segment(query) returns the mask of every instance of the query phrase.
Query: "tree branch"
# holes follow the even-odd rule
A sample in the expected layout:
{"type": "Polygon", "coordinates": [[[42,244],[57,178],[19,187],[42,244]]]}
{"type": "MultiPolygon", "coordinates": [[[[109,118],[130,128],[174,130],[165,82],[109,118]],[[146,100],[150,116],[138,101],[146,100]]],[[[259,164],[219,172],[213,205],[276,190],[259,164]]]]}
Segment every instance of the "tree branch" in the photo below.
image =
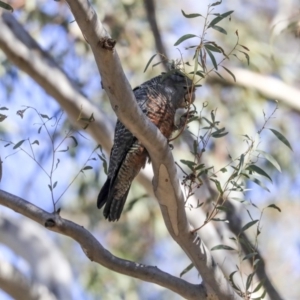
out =
{"type": "MultiPolygon", "coordinates": [[[[0,273],[0,288],[15,299],[18,300],[28,299],[29,300],[56,300],[60,298],[58,298],[48,290],[47,286],[42,285],[33,281],[29,279],[16,268],[5,260],[0,257],[0,266],[1,264],[0,273]]],[[[66,299],[71,299],[69,298],[63,298],[66,299]]]]}
{"type": "Polygon", "coordinates": [[[234,82],[231,76],[227,74],[221,75],[227,80],[225,81],[220,79],[217,75],[213,75],[208,78],[208,82],[212,83],[216,82],[224,84],[237,85],[248,88],[252,88],[255,89],[265,96],[269,98],[281,101],[293,109],[300,111],[300,90],[296,88],[292,87],[288,85],[282,81],[273,77],[256,73],[252,71],[246,70],[239,68],[231,68],[230,70],[234,73],[236,78],[236,82],[234,82]]]}
{"type": "Polygon", "coordinates": [[[162,271],[156,267],[148,266],[140,264],[119,258],[113,255],[102,246],[91,233],[78,224],[72,222],[62,218],[57,213],[49,213],[30,203],[23,199],[8,193],[0,189],[0,204],[13,210],[31,219],[50,230],[64,235],[70,237],[79,243],[85,254],[91,261],[94,261],[107,268],[120,273],[149,282],[155,283],[171,290],[187,299],[196,299],[201,300],[207,299],[203,285],[195,285],[187,282],[162,271]]]}
{"type": "MultiPolygon", "coordinates": [[[[159,30],[156,17],[155,6],[155,0],[144,0],[144,4],[148,21],[154,37],[157,52],[162,55],[166,57],[167,57],[167,53],[161,38],[160,30],[159,30]]],[[[163,60],[160,56],[163,65],[166,70],[168,69],[166,60],[163,60]]]]}
{"type": "Polygon", "coordinates": [[[240,299],[224,277],[220,270],[213,261],[212,257],[207,249],[196,233],[191,233],[191,227],[187,221],[185,210],[184,197],[177,176],[177,172],[171,152],[168,145],[167,141],[155,125],[145,118],[142,112],[135,101],[134,95],[122,69],[118,55],[114,48],[115,42],[109,36],[98,19],[96,13],[87,0],[79,0],[75,1],[67,0],[71,10],[81,30],[91,47],[102,79],[103,85],[109,97],[112,107],[120,120],[139,140],[147,149],[151,158],[154,174],[153,184],[154,188],[154,192],[157,197],[160,204],[165,223],[170,233],[174,239],[182,248],[186,253],[202,276],[208,296],[214,299],[240,299]]]}
{"type": "Polygon", "coordinates": [[[17,255],[27,261],[31,268],[31,280],[37,284],[40,284],[46,287],[59,299],[72,299],[70,288],[69,288],[74,279],[72,275],[72,271],[69,263],[55,244],[48,236],[45,236],[45,231],[36,224],[26,218],[13,219],[11,215],[9,216],[2,212],[0,215],[0,242],[8,247],[17,255]],[[57,267],[59,264],[59,272],[57,272],[57,267]]]}
{"type": "MultiPolygon", "coordinates": [[[[92,137],[104,148],[107,153],[110,153],[112,142],[111,138],[113,129],[109,125],[107,118],[100,110],[89,102],[78,90],[65,73],[49,55],[44,51],[40,47],[24,29],[22,25],[18,23],[12,15],[8,13],[3,13],[0,17],[0,25],[1,29],[0,42],[0,47],[4,52],[10,61],[31,77],[50,95],[58,102],[67,114],[70,119],[76,127],[84,127],[85,123],[77,121],[79,115],[82,111],[82,117],[90,117],[93,112],[95,120],[88,126],[87,130],[92,137]]],[[[142,170],[137,177],[140,183],[146,190],[148,194],[153,195],[153,191],[149,172],[142,170]]]]}
{"type": "Polygon", "coordinates": [[[0,19],[1,32],[0,39],[0,47],[4,52],[10,61],[14,63],[31,77],[50,95],[56,100],[67,113],[69,118],[76,127],[84,128],[85,122],[77,120],[82,111],[82,117],[89,118],[93,112],[95,120],[88,126],[87,131],[92,135],[95,140],[100,141],[105,149],[111,149],[111,137],[112,129],[108,124],[106,116],[94,106],[80,93],[72,82],[51,57],[45,52],[39,46],[16,20],[10,13],[4,13],[0,19]]]}

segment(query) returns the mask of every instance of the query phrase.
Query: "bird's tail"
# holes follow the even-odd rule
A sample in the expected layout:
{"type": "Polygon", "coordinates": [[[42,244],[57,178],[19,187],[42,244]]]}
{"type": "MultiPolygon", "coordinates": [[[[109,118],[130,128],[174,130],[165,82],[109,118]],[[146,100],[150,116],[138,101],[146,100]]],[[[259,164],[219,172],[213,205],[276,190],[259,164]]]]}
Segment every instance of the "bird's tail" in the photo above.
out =
{"type": "Polygon", "coordinates": [[[107,179],[100,192],[98,196],[97,202],[97,206],[100,210],[105,204],[105,207],[103,213],[104,217],[110,221],[116,221],[119,219],[123,209],[130,187],[130,185],[124,194],[120,197],[115,197],[115,186],[111,184],[111,178],[107,178],[107,179]]]}

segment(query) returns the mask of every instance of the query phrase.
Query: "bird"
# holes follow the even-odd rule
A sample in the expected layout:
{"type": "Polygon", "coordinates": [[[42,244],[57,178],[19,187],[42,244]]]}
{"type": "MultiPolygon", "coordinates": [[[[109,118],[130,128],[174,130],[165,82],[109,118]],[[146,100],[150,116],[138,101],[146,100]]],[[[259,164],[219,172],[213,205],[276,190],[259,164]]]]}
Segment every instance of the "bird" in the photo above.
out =
{"type": "MultiPolygon", "coordinates": [[[[101,189],[97,199],[97,207],[100,209],[105,205],[103,212],[104,217],[110,221],[118,221],[120,217],[127,197],[133,180],[139,172],[145,166],[147,159],[150,160],[147,150],[133,134],[117,119],[114,136],[114,143],[111,151],[108,171],[106,181],[101,189]]],[[[143,83],[139,86],[133,89],[134,94],[137,102],[145,116],[149,118],[151,122],[155,124],[164,136],[169,139],[171,135],[177,128],[174,122],[175,113],[178,108],[185,108],[189,102],[194,100],[194,91],[191,79],[181,72],[175,70],[155,77],[143,83]]]]}

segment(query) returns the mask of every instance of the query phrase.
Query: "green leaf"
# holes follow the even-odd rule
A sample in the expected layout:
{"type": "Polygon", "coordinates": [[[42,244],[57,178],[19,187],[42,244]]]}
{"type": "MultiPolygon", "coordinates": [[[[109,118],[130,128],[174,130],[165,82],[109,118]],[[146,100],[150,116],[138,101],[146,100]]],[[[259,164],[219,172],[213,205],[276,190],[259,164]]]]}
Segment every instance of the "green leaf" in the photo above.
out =
{"type": "Polygon", "coordinates": [[[214,167],[212,166],[213,167],[208,167],[200,171],[197,175],[197,177],[201,176],[203,174],[208,174],[208,171],[214,167]]]}
{"type": "Polygon", "coordinates": [[[252,221],[253,221],[253,219],[249,210],[247,208],[246,210],[247,212],[252,221]]]}
{"type": "Polygon", "coordinates": [[[194,140],[193,143],[193,149],[194,153],[192,154],[197,155],[198,151],[198,144],[197,140],[194,140]]]}
{"type": "MultiPolygon", "coordinates": [[[[196,70],[196,75],[201,76],[199,77],[205,78],[205,75],[202,71],[198,70],[197,72],[196,70]]],[[[193,70],[192,72],[189,72],[189,74],[195,74],[193,70]]],[[[196,85],[195,86],[196,88],[196,85]]]]}
{"type": "Polygon", "coordinates": [[[265,290],[267,289],[265,289],[262,294],[260,298],[260,300],[264,299],[267,291],[265,290]]]}
{"type": "Polygon", "coordinates": [[[181,277],[188,272],[194,267],[194,264],[192,263],[190,264],[180,273],[180,277],[181,277]]]}
{"type": "Polygon", "coordinates": [[[231,10],[233,11],[229,11],[220,15],[220,17],[225,18],[228,16],[229,16],[235,11],[231,10]]]}
{"type": "Polygon", "coordinates": [[[1,114],[0,115],[0,122],[3,122],[7,117],[7,115],[1,114]]]}
{"type": "Polygon", "coordinates": [[[203,15],[197,13],[187,14],[182,10],[181,11],[184,17],[189,18],[193,18],[198,17],[203,15]]]}
{"type": "Polygon", "coordinates": [[[257,223],[259,220],[253,220],[255,221],[251,221],[242,227],[241,232],[241,233],[245,231],[257,223]]]}
{"type": "MultiPolygon", "coordinates": [[[[260,288],[264,285],[265,281],[265,279],[262,279],[260,282],[252,292],[253,293],[255,293],[260,290],[260,288]]],[[[260,297],[259,299],[261,299],[260,297]]]]}
{"type": "Polygon", "coordinates": [[[219,50],[223,55],[224,56],[229,59],[228,55],[225,53],[224,49],[215,42],[211,41],[210,41],[206,43],[212,45],[216,48],[219,49],[219,50]]]}
{"type": "Polygon", "coordinates": [[[199,69],[196,73],[197,75],[203,78],[205,78],[205,74],[201,71],[199,69]]]}
{"type": "Polygon", "coordinates": [[[234,74],[228,69],[226,67],[222,66],[233,78],[236,83],[236,78],[234,74]]]}
{"type": "Polygon", "coordinates": [[[218,70],[218,66],[214,56],[210,50],[206,49],[205,49],[208,54],[209,55],[211,60],[213,64],[215,69],[218,70]]]}
{"type": "Polygon", "coordinates": [[[269,128],[279,140],[293,151],[293,150],[289,142],[281,133],[274,129],[269,128]]]}
{"type": "Polygon", "coordinates": [[[256,259],[253,264],[254,267],[261,263],[261,260],[260,259],[256,259]]]}
{"type": "Polygon", "coordinates": [[[241,198],[235,197],[230,197],[231,200],[239,201],[241,203],[245,202],[246,200],[241,198]]]}
{"type": "Polygon", "coordinates": [[[221,53],[222,51],[218,48],[209,44],[204,44],[204,47],[209,50],[215,52],[221,53]]]}
{"type": "Polygon", "coordinates": [[[247,278],[246,283],[246,291],[248,291],[252,282],[253,277],[255,274],[255,272],[251,273],[247,278]]]}
{"type": "Polygon", "coordinates": [[[246,50],[249,51],[250,51],[248,47],[247,49],[247,47],[240,44],[238,45],[242,47],[246,50]]]}
{"type": "Polygon", "coordinates": [[[215,114],[213,110],[211,112],[211,119],[214,124],[215,122],[215,114]]]}
{"type": "Polygon", "coordinates": [[[38,130],[38,134],[40,134],[42,127],[42,125],[38,130]]]}
{"type": "Polygon", "coordinates": [[[93,167],[91,166],[85,166],[85,167],[81,169],[81,171],[93,169],[93,167]]]}
{"type": "Polygon", "coordinates": [[[270,162],[279,172],[281,172],[281,168],[277,161],[276,161],[274,157],[267,153],[261,150],[256,150],[256,152],[257,152],[270,162]]]}
{"type": "Polygon", "coordinates": [[[281,212],[281,209],[277,206],[274,204],[270,204],[272,205],[266,206],[268,207],[276,209],[280,212],[281,212]]]}
{"type": "Polygon", "coordinates": [[[194,68],[193,73],[196,74],[198,69],[198,63],[199,53],[200,49],[197,49],[195,53],[194,60],[195,58],[194,64],[194,68]]]}
{"type": "Polygon", "coordinates": [[[104,170],[104,172],[107,176],[107,168],[108,170],[107,166],[107,162],[105,157],[103,155],[103,157],[98,154],[97,154],[101,161],[102,161],[104,170]]]}
{"type": "Polygon", "coordinates": [[[25,111],[27,110],[27,108],[23,110],[18,110],[16,114],[18,115],[23,119],[25,111]]]}
{"type": "Polygon", "coordinates": [[[247,63],[249,66],[250,62],[250,58],[249,54],[243,51],[239,50],[238,51],[244,54],[247,60],[247,63]]]}
{"type": "Polygon", "coordinates": [[[233,288],[239,291],[241,290],[236,286],[236,284],[234,282],[233,278],[234,274],[238,271],[236,271],[232,272],[229,276],[229,281],[230,281],[233,288]]]}
{"type": "Polygon", "coordinates": [[[249,176],[249,179],[258,185],[265,190],[269,192],[271,191],[261,182],[261,181],[256,178],[252,176],[249,176]]]}
{"type": "Polygon", "coordinates": [[[216,25],[212,26],[211,28],[224,34],[227,35],[227,31],[221,27],[216,25]]]}
{"type": "Polygon", "coordinates": [[[40,141],[36,140],[30,144],[33,144],[31,145],[35,144],[39,145],[39,142],[40,141]]]}
{"type": "Polygon", "coordinates": [[[8,108],[6,107],[0,107],[0,110],[8,110],[8,108]]]}
{"type": "Polygon", "coordinates": [[[239,240],[240,244],[244,245],[249,252],[253,252],[254,249],[253,248],[252,243],[251,245],[249,241],[244,239],[245,238],[240,237],[239,240]]]}
{"type": "Polygon", "coordinates": [[[217,180],[210,178],[210,180],[214,182],[218,191],[222,194],[223,192],[220,182],[217,180]]]}
{"type": "Polygon", "coordinates": [[[218,221],[222,222],[229,223],[228,219],[215,218],[211,218],[212,221],[218,221]]]}
{"type": "Polygon", "coordinates": [[[270,176],[263,170],[257,166],[253,164],[250,165],[245,169],[250,170],[256,172],[258,174],[268,178],[272,183],[272,180],[270,176]]]}
{"type": "Polygon", "coordinates": [[[145,73],[150,64],[157,54],[154,54],[149,60],[144,70],[144,74],[145,73]]]}
{"type": "Polygon", "coordinates": [[[243,61],[235,54],[231,54],[234,56],[240,61],[243,61]]]}
{"type": "Polygon", "coordinates": [[[219,245],[218,245],[212,248],[211,247],[211,251],[218,250],[235,250],[235,249],[229,246],[225,245],[221,245],[223,244],[219,245]]]}
{"type": "Polygon", "coordinates": [[[174,45],[175,46],[179,45],[179,44],[188,39],[195,37],[197,37],[196,35],[192,34],[185,34],[187,35],[183,35],[181,38],[180,37],[174,45]]]}
{"type": "Polygon", "coordinates": [[[219,72],[215,71],[216,74],[223,80],[225,80],[221,74],[219,72]]]}
{"type": "Polygon", "coordinates": [[[203,115],[202,119],[206,121],[207,123],[211,125],[211,127],[214,127],[214,124],[205,117],[203,115]]]}
{"type": "Polygon", "coordinates": [[[215,25],[221,21],[228,16],[230,15],[235,11],[229,11],[227,12],[222,14],[213,19],[208,26],[208,28],[209,28],[215,25]]]}
{"type": "Polygon", "coordinates": [[[203,49],[198,48],[196,51],[194,58],[195,58],[194,67],[194,74],[197,70],[198,66],[198,64],[203,68],[201,69],[205,72],[207,72],[206,63],[206,57],[204,57],[204,55],[205,53],[203,49]],[[198,62],[198,57],[200,57],[200,62],[198,62]]]}
{"type": "Polygon", "coordinates": [[[40,114],[41,117],[49,120],[50,118],[45,114],[40,114]]]}
{"type": "Polygon", "coordinates": [[[163,62],[161,61],[159,62],[158,62],[152,65],[153,68],[157,66],[163,62]]]}
{"type": "Polygon", "coordinates": [[[227,170],[225,167],[219,170],[223,173],[227,172],[227,170]]]}
{"type": "Polygon", "coordinates": [[[148,195],[147,194],[143,194],[143,195],[137,197],[131,200],[128,204],[124,210],[124,212],[128,212],[131,211],[137,202],[144,198],[148,198],[148,195]]]}
{"type": "Polygon", "coordinates": [[[195,168],[193,169],[195,170],[199,170],[204,168],[205,166],[205,164],[201,164],[199,165],[195,168]]]}
{"type": "Polygon", "coordinates": [[[214,138],[220,138],[225,136],[229,133],[228,132],[224,132],[220,133],[215,132],[210,135],[214,138]]]}
{"type": "Polygon", "coordinates": [[[52,188],[49,184],[48,186],[50,190],[51,192],[52,190],[52,188]]]}
{"type": "Polygon", "coordinates": [[[250,253],[246,255],[243,259],[243,261],[249,259],[250,259],[256,256],[257,254],[257,252],[252,252],[254,253],[250,253]]]}
{"type": "Polygon", "coordinates": [[[69,148],[67,145],[67,149],[57,151],[60,152],[66,152],[70,149],[69,148]]]}
{"type": "Polygon", "coordinates": [[[25,140],[22,140],[18,142],[18,144],[17,142],[13,148],[14,149],[16,149],[22,145],[25,140]]]}
{"type": "Polygon", "coordinates": [[[196,164],[195,162],[186,160],[180,160],[181,163],[187,165],[192,171],[193,169],[196,164]]]}
{"type": "MultiPolygon", "coordinates": [[[[186,50],[198,47],[198,45],[193,45],[185,48],[186,50]]],[[[190,64],[186,63],[187,65],[192,66],[190,64]]]]}
{"type": "Polygon", "coordinates": [[[94,115],[93,117],[93,112],[89,118],[89,122],[94,122],[95,120],[94,115]]]}
{"type": "Polygon", "coordinates": [[[75,143],[74,147],[77,147],[78,145],[77,139],[73,136],[68,137],[72,139],[73,139],[74,143],[75,143]]]}
{"type": "Polygon", "coordinates": [[[188,124],[196,120],[199,120],[199,117],[197,116],[195,116],[191,118],[187,121],[187,125],[188,124]]]}
{"type": "Polygon", "coordinates": [[[57,185],[57,180],[53,185],[53,190],[57,185]]]}
{"type": "Polygon", "coordinates": [[[57,161],[55,169],[57,169],[58,166],[60,162],[60,159],[57,159],[57,161]]]}
{"type": "Polygon", "coordinates": [[[222,205],[218,205],[217,204],[216,209],[227,212],[230,210],[228,207],[222,205]]]}
{"type": "Polygon", "coordinates": [[[242,170],[243,170],[244,162],[245,155],[243,154],[241,154],[240,159],[240,163],[239,164],[237,176],[239,176],[242,170]]]}
{"type": "Polygon", "coordinates": [[[14,11],[13,7],[8,4],[1,1],[0,2],[0,7],[5,8],[3,9],[10,10],[12,13],[14,11]]]}
{"type": "Polygon", "coordinates": [[[221,4],[222,2],[222,0],[220,1],[218,1],[211,4],[210,7],[216,6],[221,4]]]}

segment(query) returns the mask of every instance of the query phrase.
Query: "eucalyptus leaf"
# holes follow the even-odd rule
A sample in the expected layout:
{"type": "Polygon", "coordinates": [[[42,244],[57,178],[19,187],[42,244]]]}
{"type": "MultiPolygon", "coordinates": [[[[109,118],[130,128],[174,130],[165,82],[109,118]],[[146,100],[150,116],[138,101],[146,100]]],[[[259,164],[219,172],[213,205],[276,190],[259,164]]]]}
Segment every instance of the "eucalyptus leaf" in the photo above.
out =
{"type": "Polygon", "coordinates": [[[179,38],[175,44],[174,45],[174,46],[178,46],[180,44],[184,41],[191,38],[196,37],[197,37],[196,35],[192,34],[187,34],[185,35],[184,35],[180,38],[179,38]]]}
{"type": "Polygon", "coordinates": [[[189,18],[193,18],[202,16],[202,15],[197,13],[187,14],[182,10],[181,11],[184,17],[189,18]]]}

